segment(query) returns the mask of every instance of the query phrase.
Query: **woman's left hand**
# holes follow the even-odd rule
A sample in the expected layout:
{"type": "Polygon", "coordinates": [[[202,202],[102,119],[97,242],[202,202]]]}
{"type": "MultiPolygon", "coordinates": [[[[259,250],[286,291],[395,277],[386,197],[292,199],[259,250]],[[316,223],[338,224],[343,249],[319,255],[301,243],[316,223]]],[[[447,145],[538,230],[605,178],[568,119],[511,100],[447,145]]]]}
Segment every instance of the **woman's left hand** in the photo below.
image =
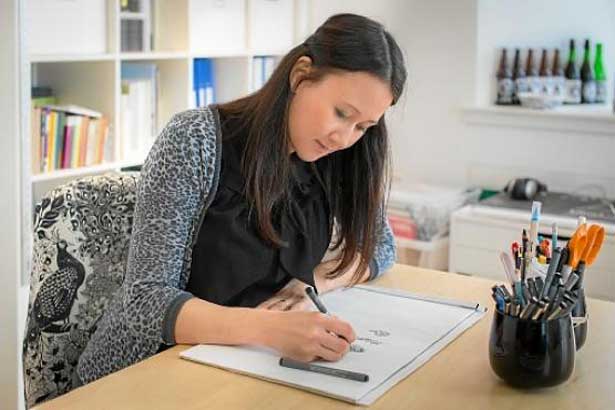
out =
{"type": "Polygon", "coordinates": [[[311,302],[305,292],[305,289],[308,285],[296,279],[291,279],[291,281],[273,296],[269,299],[257,306],[257,308],[263,309],[285,311],[296,310],[303,311],[307,311],[311,305],[311,302]]]}

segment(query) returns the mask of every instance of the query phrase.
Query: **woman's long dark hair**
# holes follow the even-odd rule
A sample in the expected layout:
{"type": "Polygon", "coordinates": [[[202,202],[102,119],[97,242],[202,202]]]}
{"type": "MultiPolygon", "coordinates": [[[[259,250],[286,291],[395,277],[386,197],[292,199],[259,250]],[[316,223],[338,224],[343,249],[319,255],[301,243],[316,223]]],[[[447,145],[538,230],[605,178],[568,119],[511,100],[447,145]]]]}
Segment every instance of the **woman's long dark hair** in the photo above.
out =
{"type": "MultiPolygon", "coordinates": [[[[246,181],[246,195],[255,208],[260,234],[267,241],[276,246],[285,246],[276,231],[274,222],[276,214],[284,209],[290,190],[290,166],[288,124],[289,108],[292,97],[289,76],[297,60],[304,55],[311,58],[313,68],[307,80],[317,81],[329,73],[341,70],[369,73],[390,84],[394,105],[402,93],[407,75],[401,51],[396,42],[381,24],[362,16],[351,14],[339,14],[331,17],[302,44],[297,46],[284,56],[266,84],[254,94],[218,106],[222,113],[239,119],[249,134],[242,163],[242,171],[246,181]]],[[[341,275],[355,262],[356,255],[360,254],[360,261],[352,279],[355,283],[363,276],[373,256],[376,245],[378,224],[383,215],[384,196],[389,182],[389,146],[384,116],[352,146],[319,159],[316,164],[329,200],[331,214],[329,230],[332,234],[335,222],[337,229],[333,249],[341,249],[337,265],[328,274],[329,278],[341,275]]]]}

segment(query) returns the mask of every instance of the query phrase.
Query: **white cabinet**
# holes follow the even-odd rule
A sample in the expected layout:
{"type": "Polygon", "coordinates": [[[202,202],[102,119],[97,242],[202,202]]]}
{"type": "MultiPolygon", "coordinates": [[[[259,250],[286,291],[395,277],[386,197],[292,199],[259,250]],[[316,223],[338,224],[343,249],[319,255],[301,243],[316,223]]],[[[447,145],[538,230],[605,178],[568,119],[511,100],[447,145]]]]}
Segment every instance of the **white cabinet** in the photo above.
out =
{"type": "MultiPolygon", "coordinates": [[[[500,251],[509,251],[513,241],[520,241],[522,229],[529,228],[530,211],[526,213],[515,211],[490,209],[474,205],[465,207],[454,212],[451,217],[449,268],[451,272],[480,276],[492,279],[496,282],[506,282],[499,256],[500,251]]],[[[601,252],[594,264],[587,269],[585,279],[586,292],[588,296],[611,300],[615,300],[615,226],[603,224],[608,232],[601,252]]],[[[561,242],[567,240],[576,228],[576,219],[542,215],[540,233],[549,238],[551,223],[557,222],[561,242]]]]}
{"type": "Polygon", "coordinates": [[[221,54],[245,52],[246,48],[245,0],[189,0],[189,28],[190,52],[197,54],[221,54]]]}
{"type": "Polygon", "coordinates": [[[25,41],[30,55],[68,54],[101,54],[107,52],[107,5],[105,0],[27,0],[24,4],[25,41]]]}
{"type": "Polygon", "coordinates": [[[260,55],[276,53],[280,50],[291,48],[293,40],[294,2],[290,0],[249,0],[248,5],[249,48],[255,54],[260,55]]]}

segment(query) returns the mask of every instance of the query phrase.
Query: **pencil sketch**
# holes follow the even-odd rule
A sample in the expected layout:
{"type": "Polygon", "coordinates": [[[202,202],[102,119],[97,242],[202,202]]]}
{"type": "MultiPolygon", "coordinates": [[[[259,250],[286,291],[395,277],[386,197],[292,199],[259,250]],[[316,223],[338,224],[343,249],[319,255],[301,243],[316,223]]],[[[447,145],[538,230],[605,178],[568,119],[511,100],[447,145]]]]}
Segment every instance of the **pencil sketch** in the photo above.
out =
{"type": "Polygon", "coordinates": [[[365,337],[357,337],[357,341],[358,340],[368,343],[372,345],[378,345],[382,344],[382,342],[378,340],[365,337]]]}
{"type": "Polygon", "coordinates": [[[350,352],[359,353],[363,353],[365,352],[365,348],[357,344],[351,344],[350,348],[350,352]]]}

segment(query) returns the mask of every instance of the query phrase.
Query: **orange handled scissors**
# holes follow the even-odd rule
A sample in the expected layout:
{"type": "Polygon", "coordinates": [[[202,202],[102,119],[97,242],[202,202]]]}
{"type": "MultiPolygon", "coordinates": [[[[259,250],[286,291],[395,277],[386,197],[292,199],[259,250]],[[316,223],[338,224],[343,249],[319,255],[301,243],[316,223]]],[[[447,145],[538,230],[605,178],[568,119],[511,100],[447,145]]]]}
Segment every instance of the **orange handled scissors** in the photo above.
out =
{"type": "Polygon", "coordinates": [[[588,227],[584,224],[578,227],[568,243],[569,253],[569,265],[574,269],[576,269],[578,264],[581,260],[585,261],[586,266],[590,266],[595,260],[603,244],[605,236],[605,230],[602,226],[594,224],[588,227]]]}

